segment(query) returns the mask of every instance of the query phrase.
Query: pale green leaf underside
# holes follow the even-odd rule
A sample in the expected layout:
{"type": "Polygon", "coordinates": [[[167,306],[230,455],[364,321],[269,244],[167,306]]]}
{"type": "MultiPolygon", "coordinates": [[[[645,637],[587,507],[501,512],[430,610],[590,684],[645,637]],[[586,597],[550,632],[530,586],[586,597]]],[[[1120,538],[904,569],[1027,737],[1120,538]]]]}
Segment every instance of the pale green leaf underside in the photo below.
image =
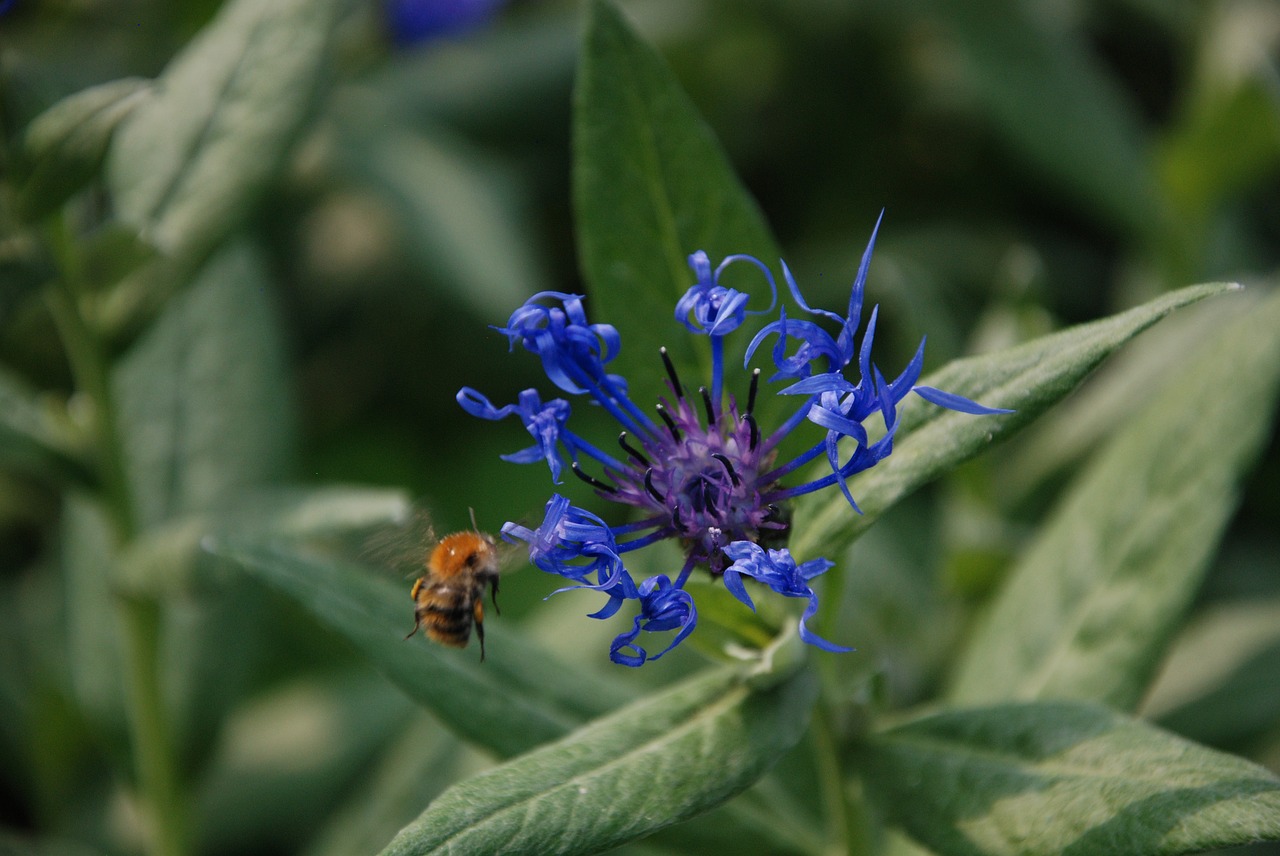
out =
{"type": "Polygon", "coordinates": [[[136,109],[117,132],[108,156],[107,177],[120,217],[156,246],[171,254],[207,252],[221,239],[274,174],[312,107],[332,30],[341,4],[335,0],[232,0],[169,65],[155,83],[154,95],[136,109]]]}
{"type": "Polygon", "coordinates": [[[98,171],[116,127],[151,95],[152,82],[142,78],[125,78],[90,87],[65,98],[33,120],[24,136],[24,152],[30,163],[30,170],[17,201],[23,216],[34,219],[47,214],[67,199],[98,171]]]}
{"type": "Polygon", "coordinates": [[[1034,856],[1040,854],[1143,856],[1189,853],[1263,839],[1280,839],[1280,780],[1264,769],[1239,758],[1204,748],[1151,726],[1086,703],[1060,702],[1015,704],[947,712],[922,719],[874,738],[861,752],[862,772],[893,820],[938,853],[1034,856]]]}
{"type": "Polygon", "coordinates": [[[902,404],[893,454],[870,470],[848,480],[850,490],[864,513],[856,516],[838,491],[825,491],[799,505],[791,548],[797,556],[836,555],[870,526],[887,509],[921,485],[968,460],[993,443],[1013,435],[1070,392],[1109,354],[1172,311],[1237,286],[1220,283],[1184,288],[1117,315],[1074,327],[1000,352],[956,361],[920,381],[925,385],[963,395],[989,406],[1015,409],[1013,415],[973,416],[939,408],[913,395],[902,404]]]}
{"type": "Polygon", "coordinates": [[[211,259],[188,290],[168,303],[160,317],[116,366],[113,379],[137,521],[145,528],[178,516],[210,510],[244,488],[266,483],[288,473],[293,445],[293,413],[284,349],[260,254],[247,244],[232,244],[211,259]]]}
{"type": "Polygon", "coordinates": [[[501,853],[576,854],[601,852],[707,810],[749,786],[803,734],[816,690],[812,675],[802,669],[788,677],[775,674],[773,682],[746,682],[739,667],[722,667],[654,695],[584,727],[569,737],[452,787],[397,836],[382,855],[501,853]]]}
{"type": "Polygon", "coordinates": [[[114,584],[120,591],[157,596],[207,589],[226,582],[208,569],[201,543],[208,537],[269,537],[290,539],[339,538],[345,535],[366,535],[377,528],[397,525],[410,514],[410,501],[401,490],[347,486],[312,487],[270,485],[235,492],[216,505],[200,513],[180,517],[144,531],[122,549],[114,584]]]}
{"type": "Polygon", "coordinates": [[[403,638],[412,625],[412,603],[407,585],[398,586],[370,569],[303,552],[293,545],[229,540],[209,544],[214,554],[239,564],[246,572],[296,600],[319,620],[353,643],[400,689],[431,710],[459,734],[503,756],[513,755],[560,737],[587,720],[625,703],[629,694],[612,683],[559,663],[524,636],[506,629],[499,617],[485,622],[488,661],[481,663],[476,645],[461,651],[432,644],[421,638],[403,638]]]}
{"type": "Polygon", "coordinates": [[[1137,704],[1175,626],[1193,595],[1238,500],[1238,481],[1268,436],[1280,375],[1280,295],[1251,304],[1245,317],[1214,332],[1208,341],[1198,345],[1188,363],[1095,457],[1017,566],[960,661],[951,697],[967,703],[1023,698],[1080,698],[1128,708],[1137,704]]]}

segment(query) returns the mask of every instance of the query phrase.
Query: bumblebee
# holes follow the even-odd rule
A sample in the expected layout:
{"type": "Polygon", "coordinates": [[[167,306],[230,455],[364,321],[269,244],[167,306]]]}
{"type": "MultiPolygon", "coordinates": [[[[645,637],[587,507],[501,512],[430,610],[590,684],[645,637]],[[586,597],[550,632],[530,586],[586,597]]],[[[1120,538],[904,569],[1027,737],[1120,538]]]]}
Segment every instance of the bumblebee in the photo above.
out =
{"type": "Polygon", "coordinates": [[[452,647],[463,648],[468,645],[473,624],[480,643],[482,663],[485,657],[483,621],[484,617],[483,601],[484,587],[488,585],[495,612],[498,612],[497,597],[500,565],[498,547],[490,535],[477,531],[462,531],[444,537],[433,547],[426,560],[427,573],[419,578],[412,587],[411,596],[415,603],[415,626],[405,638],[411,638],[421,627],[430,640],[452,647]]]}

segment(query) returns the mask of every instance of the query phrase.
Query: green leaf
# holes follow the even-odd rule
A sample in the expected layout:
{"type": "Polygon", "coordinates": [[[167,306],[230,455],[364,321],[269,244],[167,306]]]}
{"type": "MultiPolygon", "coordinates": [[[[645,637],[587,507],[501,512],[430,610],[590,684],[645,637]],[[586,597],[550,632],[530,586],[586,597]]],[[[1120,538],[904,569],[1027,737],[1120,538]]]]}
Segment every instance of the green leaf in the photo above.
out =
{"type": "Polygon", "coordinates": [[[1145,724],[1092,705],[1065,702],[1014,704],[946,712],[921,719],[873,738],[858,754],[864,780],[892,820],[930,848],[947,854],[1091,854],[1183,854],[1264,839],[1280,839],[1280,778],[1242,759],[1207,749],[1145,724]]]}
{"type": "Polygon", "coordinates": [[[870,470],[849,479],[849,488],[864,514],[853,514],[842,494],[830,492],[812,497],[798,505],[791,549],[797,556],[834,555],[862,534],[888,508],[923,484],[966,461],[996,441],[1007,439],[1073,390],[1108,355],[1173,310],[1237,287],[1229,284],[1208,284],[1181,289],[1109,318],[1081,325],[996,353],[954,361],[920,383],[963,395],[989,406],[1015,409],[1015,414],[994,417],[966,415],[939,408],[913,396],[903,402],[893,454],[870,470]]]}
{"type": "Polygon", "coordinates": [[[341,4],[338,0],[232,0],[166,68],[156,82],[155,96],[140,106],[118,131],[108,154],[107,177],[120,218],[139,230],[145,240],[171,255],[203,257],[229,232],[272,179],[311,111],[324,70],[329,41],[341,4]]]}
{"type": "Polygon", "coordinates": [[[283,852],[305,839],[348,793],[352,779],[364,773],[416,712],[409,701],[371,672],[291,681],[236,707],[221,724],[221,740],[200,783],[198,800],[202,829],[199,852],[283,852]]]}
{"type": "Polygon", "coordinates": [[[506,757],[558,738],[585,721],[625,702],[629,694],[613,683],[565,665],[536,648],[528,638],[507,629],[498,618],[485,623],[488,658],[483,664],[475,647],[462,652],[403,636],[413,622],[408,586],[397,586],[362,567],[308,554],[288,545],[213,539],[208,547],[215,555],[236,563],[251,575],[298,601],[302,606],[361,650],[389,679],[415,700],[429,708],[457,733],[506,757]]]}
{"type": "Polygon", "coordinates": [[[51,476],[56,479],[86,484],[92,479],[90,471],[66,429],[42,406],[37,393],[15,375],[0,367],[0,467],[11,468],[27,473],[51,476]]]}
{"type": "Polygon", "coordinates": [[[68,492],[64,500],[59,533],[59,559],[65,594],[65,627],[63,631],[73,694],[78,707],[101,733],[124,734],[126,723],[124,689],[120,680],[125,668],[124,645],[117,613],[112,607],[116,597],[111,584],[116,566],[116,544],[109,517],[99,502],[80,491],[68,492]]]}
{"type": "Polygon", "coordinates": [[[539,749],[450,788],[389,844],[382,856],[455,852],[568,854],[601,852],[708,810],[756,781],[804,732],[817,685],[808,671],[783,668],[764,681],[748,681],[738,666],[711,671],[631,705],[585,727],[561,741],[539,749]]]}
{"type": "Polygon", "coordinates": [[[115,368],[114,383],[136,514],[141,529],[181,515],[210,509],[244,488],[273,480],[288,472],[293,442],[289,377],[276,314],[266,293],[268,286],[260,256],[246,245],[234,245],[211,259],[190,289],[169,303],[164,314],[115,368]]]}
{"type": "Polygon", "coordinates": [[[121,592],[152,595],[199,590],[217,582],[200,544],[207,537],[267,537],[306,539],[321,537],[335,538],[348,534],[366,534],[378,527],[397,524],[410,514],[410,504],[403,491],[339,486],[321,488],[268,486],[233,492],[203,512],[180,517],[146,530],[125,547],[120,556],[120,570],[114,583],[121,592]]]}
{"type": "Polygon", "coordinates": [[[1070,480],[1092,453],[1102,446],[1121,423],[1147,402],[1158,390],[1164,378],[1186,366],[1191,355],[1186,343],[1209,336],[1237,315],[1240,302],[1236,298],[1204,302],[1193,312],[1178,312],[1126,347],[1057,408],[1052,419],[1044,419],[1018,437],[995,463],[1000,506],[1013,509],[1070,480]]]}
{"type": "Polygon", "coordinates": [[[926,5],[932,23],[952,38],[960,76],[1008,144],[1064,196],[1132,235],[1152,235],[1162,223],[1159,196],[1137,108],[1094,58],[1092,50],[1082,38],[1068,35],[1065,27],[1054,32],[1032,17],[1033,5],[1018,0],[934,0],[926,5]]]}
{"type": "Polygon", "coordinates": [[[24,155],[29,162],[28,171],[17,201],[19,216],[29,220],[36,220],[52,212],[91,179],[99,170],[116,127],[153,93],[151,81],[141,78],[126,78],[91,87],[64,98],[32,121],[24,137],[24,155]]]}
{"type": "Polygon", "coordinates": [[[420,813],[423,801],[433,799],[451,784],[491,764],[487,757],[457,739],[426,714],[422,714],[385,748],[379,760],[354,788],[349,788],[349,798],[322,823],[302,856],[347,856],[358,853],[374,853],[420,813]]]}
{"type": "MultiPolygon", "coordinates": [[[[663,323],[624,324],[642,306],[646,312],[673,312],[676,302],[694,281],[686,256],[702,248],[716,265],[725,255],[746,252],[771,265],[780,256],[763,217],[751,196],[742,188],[720,146],[662,59],[638,38],[611,3],[595,0],[588,7],[585,41],[577,78],[574,123],[574,198],[581,270],[591,293],[593,319],[621,321],[626,345],[617,362],[619,372],[633,379],[632,397],[643,402],[662,392],[657,350],[666,344],[679,365],[694,364],[693,344],[671,315],[663,323]]],[[[751,308],[764,308],[763,285],[753,269],[747,287],[754,290],[751,308]]],[[[750,336],[742,336],[738,347],[744,348],[750,336]]]]}
{"type": "MultiPolygon", "coordinates": [[[[1163,664],[1160,677],[1142,703],[1142,715],[1183,736],[1220,747],[1241,746],[1274,729],[1280,699],[1280,598],[1265,600],[1253,599],[1214,606],[1184,629],[1163,664]]],[[[1273,566],[1272,556],[1265,558],[1268,574],[1273,566]]]]}
{"type": "Polygon", "coordinates": [[[1269,434],[1280,377],[1280,293],[1259,304],[1249,303],[1245,317],[1217,331],[1151,401],[1098,453],[1010,575],[1009,581],[974,634],[957,670],[951,697],[964,702],[1036,698],[1088,698],[1128,709],[1138,703],[1172,633],[1193,596],[1238,501],[1240,476],[1248,469],[1269,434]]]}

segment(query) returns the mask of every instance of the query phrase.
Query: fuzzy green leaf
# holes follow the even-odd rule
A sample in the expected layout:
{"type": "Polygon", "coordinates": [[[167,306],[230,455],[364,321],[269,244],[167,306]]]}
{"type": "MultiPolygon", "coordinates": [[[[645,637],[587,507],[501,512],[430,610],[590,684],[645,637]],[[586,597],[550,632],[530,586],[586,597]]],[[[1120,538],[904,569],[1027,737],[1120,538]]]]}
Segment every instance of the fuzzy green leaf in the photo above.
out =
{"type": "Polygon", "coordinates": [[[234,245],[211,259],[188,291],[171,301],[163,315],[116,367],[114,382],[137,520],[143,528],[179,516],[212,508],[243,488],[271,481],[288,472],[293,444],[289,379],[275,311],[266,294],[268,283],[259,254],[244,245],[234,245]]]}
{"type": "Polygon", "coordinates": [[[119,591],[156,596],[182,591],[198,591],[225,581],[210,571],[200,544],[207,537],[272,537],[293,539],[338,538],[352,534],[366,535],[375,528],[396,525],[410,514],[410,502],[400,490],[349,487],[306,487],[270,485],[232,493],[201,513],[179,517],[144,531],[122,550],[115,584],[119,591]]]}
{"type": "Polygon", "coordinates": [[[926,482],[970,459],[996,441],[1007,439],[1071,392],[1106,356],[1174,310],[1236,287],[1230,284],[1208,284],[1181,289],[1109,318],[1084,324],[996,353],[955,361],[922,380],[921,384],[960,394],[989,406],[1015,409],[1015,413],[1002,416],[973,416],[949,411],[912,396],[903,403],[893,454],[870,470],[849,479],[849,489],[865,514],[854,515],[842,495],[830,491],[799,504],[791,549],[799,556],[834,555],[858,537],[888,508],[926,482]]]}
{"type": "Polygon", "coordinates": [[[578,731],[564,739],[459,784],[444,793],[383,851],[383,856],[455,853],[514,853],[569,854],[595,853],[614,847],[710,809],[751,784],[803,735],[817,686],[810,673],[786,667],[762,680],[747,681],[738,666],[716,669],[637,702],[578,731]]]}
{"type": "Polygon", "coordinates": [[[24,140],[24,155],[29,161],[29,173],[23,183],[17,205],[20,216],[30,220],[38,219],[56,209],[98,172],[116,127],[146,100],[152,92],[151,81],[141,78],[126,78],[91,87],[64,98],[33,121],[27,130],[24,140]]]}
{"type": "Polygon", "coordinates": [[[859,753],[862,775],[893,821],[929,847],[942,853],[1033,856],[1037,854],[1146,855],[1190,853],[1263,839],[1280,839],[1280,779],[1250,762],[1196,745],[1156,728],[1093,705],[1061,702],[1016,704],[946,712],[921,719],[873,738],[859,753]]]}
{"type": "MultiPolygon", "coordinates": [[[[738,180],[721,147],[661,57],[634,33],[615,7],[604,0],[594,0],[588,7],[585,41],[577,78],[574,123],[574,196],[581,269],[590,291],[592,319],[619,321],[626,345],[618,360],[619,371],[633,380],[632,395],[638,401],[652,400],[660,391],[657,350],[665,344],[678,364],[692,367],[696,359],[689,335],[682,335],[673,314],[654,323],[626,325],[638,306],[653,307],[655,312],[673,312],[677,299],[695,282],[686,257],[698,249],[706,250],[715,265],[727,254],[747,253],[773,265],[780,255],[760,210],[738,180]]],[[[748,273],[755,298],[750,308],[765,308],[759,274],[748,273]]],[[[739,335],[741,349],[751,337],[739,335]]]]}
{"type": "Polygon", "coordinates": [[[168,66],[156,82],[155,94],[130,115],[113,140],[107,162],[107,179],[121,219],[139,230],[145,240],[170,254],[201,256],[215,246],[268,184],[310,113],[322,75],[329,41],[341,4],[336,0],[232,0],[168,66]]]}
{"type": "Polygon", "coordinates": [[[89,470],[69,433],[41,407],[38,393],[15,375],[0,367],[0,468],[12,468],[23,472],[49,476],[57,480],[88,483],[92,478],[89,470]]]}
{"type": "MultiPolygon", "coordinates": [[[[1162,664],[1160,676],[1142,702],[1141,715],[1170,730],[1197,741],[1224,748],[1250,745],[1275,727],[1280,702],[1280,606],[1280,598],[1250,598],[1213,605],[1184,628],[1162,664]]],[[[1268,573],[1273,566],[1271,556],[1266,557],[1268,573]]]]}
{"type": "Polygon", "coordinates": [[[1173,631],[1185,612],[1238,500],[1238,482],[1269,435],[1280,378],[1280,297],[1277,293],[1261,304],[1250,304],[1246,317],[1217,331],[1151,401],[1096,456],[1010,575],[1009,581],[975,633],[957,670],[952,698],[966,703],[1034,698],[1088,698],[1128,709],[1138,703],[1173,631]]]}
{"type": "Polygon", "coordinates": [[[460,651],[432,644],[420,638],[405,640],[405,632],[412,627],[412,604],[407,586],[397,586],[366,568],[306,553],[290,545],[211,539],[208,546],[215,554],[238,564],[249,574],[294,599],[325,624],[354,644],[400,689],[431,710],[459,734],[506,757],[560,737],[587,720],[626,702],[628,693],[612,683],[567,666],[536,647],[528,638],[507,629],[498,618],[485,623],[488,658],[483,664],[475,647],[460,651]]]}

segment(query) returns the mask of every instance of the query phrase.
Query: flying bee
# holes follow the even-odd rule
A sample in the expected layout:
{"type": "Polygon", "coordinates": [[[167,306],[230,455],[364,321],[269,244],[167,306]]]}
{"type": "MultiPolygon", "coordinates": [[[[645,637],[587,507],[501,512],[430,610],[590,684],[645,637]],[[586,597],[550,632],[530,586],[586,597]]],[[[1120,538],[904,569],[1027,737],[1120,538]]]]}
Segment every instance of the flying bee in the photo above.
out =
{"type": "Polygon", "coordinates": [[[485,585],[489,586],[495,612],[499,612],[496,597],[498,592],[500,557],[495,540],[488,534],[474,530],[457,532],[446,536],[437,543],[426,558],[426,574],[418,578],[410,592],[415,604],[415,623],[406,640],[422,628],[429,639],[448,646],[462,648],[468,645],[473,623],[480,643],[482,663],[485,657],[483,596],[485,585]]]}

